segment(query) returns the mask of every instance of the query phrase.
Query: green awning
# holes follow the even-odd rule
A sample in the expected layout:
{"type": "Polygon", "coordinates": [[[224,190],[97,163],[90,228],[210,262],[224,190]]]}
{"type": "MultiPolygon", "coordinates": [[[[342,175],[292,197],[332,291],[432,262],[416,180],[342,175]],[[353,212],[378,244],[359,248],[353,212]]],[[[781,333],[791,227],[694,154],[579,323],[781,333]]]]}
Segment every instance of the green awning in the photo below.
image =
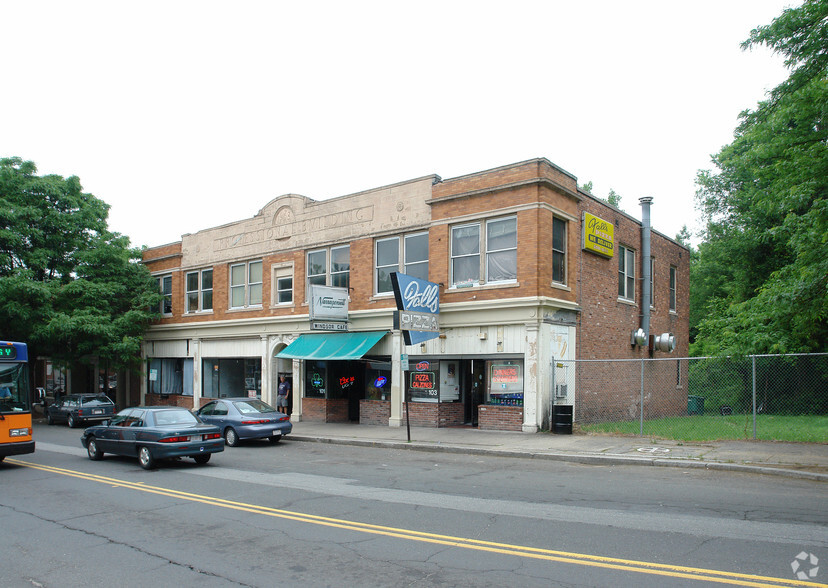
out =
{"type": "Polygon", "coordinates": [[[276,356],[280,358],[327,360],[331,359],[337,360],[360,359],[389,331],[375,331],[373,332],[335,333],[323,333],[303,334],[279,353],[276,356]]]}

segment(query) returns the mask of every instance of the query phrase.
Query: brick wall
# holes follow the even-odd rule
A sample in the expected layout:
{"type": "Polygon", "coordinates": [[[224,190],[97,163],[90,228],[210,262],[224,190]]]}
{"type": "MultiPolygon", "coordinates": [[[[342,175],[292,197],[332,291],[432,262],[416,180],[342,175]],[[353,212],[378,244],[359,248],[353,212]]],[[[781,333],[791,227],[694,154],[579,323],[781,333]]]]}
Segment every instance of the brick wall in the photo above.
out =
{"type": "MultiPolygon", "coordinates": [[[[175,406],[190,409],[192,409],[194,404],[193,396],[186,395],[173,395],[163,396],[156,394],[151,394],[147,393],[145,399],[145,406],[175,406]]],[[[201,399],[208,401],[212,399],[201,399]]],[[[202,405],[207,403],[203,402],[202,405]]]]}
{"type": "MultiPolygon", "coordinates": [[[[642,261],[641,224],[626,215],[592,198],[585,198],[581,205],[586,211],[614,224],[616,253],[611,259],[581,251],[579,260],[581,281],[579,289],[579,301],[582,311],[579,317],[578,346],[580,359],[650,357],[647,347],[631,347],[630,336],[641,324],[642,261]],[[634,249],[636,254],[635,271],[636,282],[634,302],[621,301],[618,297],[618,245],[634,249]]],[[[653,231],[651,241],[651,253],[655,262],[654,285],[654,298],[651,311],[650,330],[653,335],[671,331],[676,337],[678,344],[673,356],[686,357],[688,353],[689,327],[689,250],[653,231]],[[675,313],[669,311],[669,266],[677,268],[678,305],[675,313]]],[[[659,357],[670,357],[661,353],[659,357]]]]}
{"type": "MultiPolygon", "coordinates": [[[[437,403],[409,402],[408,405],[410,409],[410,422],[411,426],[432,427],[436,428],[462,425],[464,421],[464,412],[462,403],[437,403]]],[[[405,422],[406,415],[405,404],[403,407],[403,421],[405,422]]]]}
{"type": "Polygon", "coordinates": [[[348,399],[343,399],[302,398],[303,420],[318,422],[348,422],[348,399]]]}
{"type": "Polygon", "coordinates": [[[523,407],[510,406],[480,405],[478,408],[478,428],[481,430],[499,430],[522,431],[523,419],[523,407]]]}
{"type": "Polygon", "coordinates": [[[360,401],[360,424],[371,425],[388,425],[391,414],[391,406],[389,401],[375,400],[368,400],[364,399],[360,401]]]}

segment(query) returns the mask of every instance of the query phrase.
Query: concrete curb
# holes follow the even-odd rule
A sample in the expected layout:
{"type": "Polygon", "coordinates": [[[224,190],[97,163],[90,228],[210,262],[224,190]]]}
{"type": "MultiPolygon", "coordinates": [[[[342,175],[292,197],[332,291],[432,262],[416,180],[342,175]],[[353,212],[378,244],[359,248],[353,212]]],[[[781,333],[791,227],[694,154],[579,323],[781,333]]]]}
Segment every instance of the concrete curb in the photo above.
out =
{"type": "Polygon", "coordinates": [[[591,465],[632,465],[700,469],[770,475],[824,482],[828,482],[828,474],[788,469],[782,466],[775,467],[693,460],[682,458],[653,458],[616,455],[540,452],[485,448],[473,446],[445,445],[439,443],[429,444],[418,442],[307,436],[290,434],[286,439],[298,441],[392,449],[399,449],[441,453],[450,453],[518,458],[541,459],[591,465]]]}

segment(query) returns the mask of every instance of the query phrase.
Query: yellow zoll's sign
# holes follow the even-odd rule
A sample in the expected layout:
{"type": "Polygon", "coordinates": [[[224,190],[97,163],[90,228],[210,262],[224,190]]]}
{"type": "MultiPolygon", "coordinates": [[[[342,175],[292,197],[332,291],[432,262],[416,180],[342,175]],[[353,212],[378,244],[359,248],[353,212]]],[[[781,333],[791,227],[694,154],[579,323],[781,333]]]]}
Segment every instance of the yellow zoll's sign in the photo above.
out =
{"type": "Polygon", "coordinates": [[[606,257],[613,257],[614,253],[614,225],[610,222],[585,212],[584,211],[582,224],[583,230],[583,249],[606,257]]]}

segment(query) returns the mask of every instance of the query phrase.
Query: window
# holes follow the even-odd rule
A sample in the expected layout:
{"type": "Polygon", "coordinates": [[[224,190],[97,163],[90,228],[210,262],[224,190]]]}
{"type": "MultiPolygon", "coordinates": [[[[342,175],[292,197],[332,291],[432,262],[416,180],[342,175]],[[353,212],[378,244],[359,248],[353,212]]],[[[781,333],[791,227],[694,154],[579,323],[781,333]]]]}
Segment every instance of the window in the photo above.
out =
{"type": "Polygon", "coordinates": [[[348,245],[339,247],[331,248],[331,260],[330,269],[331,285],[334,287],[349,288],[350,250],[348,245]]]}
{"type": "Polygon", "coordinates": [[[189,358],[154,358],[148,360],[148,384],[147,391],[152,394],[168,395],[172,394],[181,395],[193,395],[192,385],[193,381],[193,360],[189,358]]]}
{"type": "Polygon", "coordinates": [[[262,260],[243,263],[231,265],[230,270],[230,304],[231,308],[243,308],[262,305],[262,260]]]}
{"type": "Polygon", "coordinates": [[[159,290],[164,297],[161,303],[159,310],[164,315],[172,315],[172,275],[171,275],[159,276],[157,279],[159,290]]]}
{"type": "Polygon", "coordinates": [[[480,274],[480,224],[458,226],[452,228],[451,245],[451,286],[467,286],[479,284],[480,274]]]}
{"type": "Polygon", "coordinates": [[[429,251],[428,232],[404,236],[404,266],[403,273],[424,280],[428,281],[428,273],[429,261],[428,257],[429,251]]]}
{"type": "Polygon", "coordinates": [[[619,298],[634,301],[635,285],[635,251],[624,246],[619,246],[619,271],[618,294],[619,298]]]}
{"type": "Polygon", "coordinates": [[[653,257],[650,260],[650,281],[649,285],[650,293],[650,307],[653,308],[655,307],[654,291],[655,271],[655,263],[653,257]]]}
{"type": "Polygon", "coordinates": [[[309,293],[311,285],[318,285],[345,288],[349,288],[350,258],[350,247],[346,245],[309,252],[307,258],[307,284],[309,293]],[[330,265],[327,264],[330,258],[330,265]]]}
{"type": "Polygon", "coordinates": [[[517,276],[517,237],[516,216],[487,222],[486,227],[486,260],[487,264],[486,279],[487,283],[498,282],[515,281],[517,276]]]}
{"type": "Polygon", "coordinates": [[[293,301],[293,265],[288,266],[274,267],[273,272],[274,293],[273,304],[280,305],[291,304],[293,301]]]}
{"type": "Polygon", "coordinates": [[[186,273],[186,312],[189,313],[212,310],[213,276],[213,270],[205,270],[190,272],[186,273]]]}
{"type": "Polygon", "coordinates": [[[515,282],[517,275],[517,217],[498,218],[482,223],[475,223],[453,227],[451,234],[451,287],[463,287],[481,284],[480,274],[485,270],[485,281],[489,283],[515,282]],[[481,251],[485,251],[485,268],[482,267],[481,251]],[[482,234],[485,242],[481,243],[482,234]]]}
{"type": "Polygon", "coordinates": [[[429,248],[427,232],[423,232],[398,237],[393,237],[377,240],[375,244],[375,294],[382,294],[391,293],[393,289],[390,276],[392,272],[400,272],[424,280],[428,280],[428,252],[429,248]],[[399,263],[402,258],[403,264],[399,263]]]}
{"type": "Polygon", "coordinates": [[[566,284],[566,221],[558,218],[553,218],[553,234],[552,247],[553,251],[552,264],[552,279],[554,283],[566,284]]]}
{"type": "Polygon", "coordinates": [[[245,396],[249,397],[261,395],[261,358],[232,358],[228,359],[212,358],[205,358],[202,362],[202,397],[209,398],[217,398],[239,396],[245,396]]]}
{"type": "Polygon", "coordinates": [[[376,294],[380,294],[392,292],[391,272],[399,271],[399,237],[376,240],[375,267],[376,294]]]}
{"type": "Polygon", "coordinates": [[[677,287],[677,267],[671,266],[669,270],[669,310],[676,313],[677,287]]]}

